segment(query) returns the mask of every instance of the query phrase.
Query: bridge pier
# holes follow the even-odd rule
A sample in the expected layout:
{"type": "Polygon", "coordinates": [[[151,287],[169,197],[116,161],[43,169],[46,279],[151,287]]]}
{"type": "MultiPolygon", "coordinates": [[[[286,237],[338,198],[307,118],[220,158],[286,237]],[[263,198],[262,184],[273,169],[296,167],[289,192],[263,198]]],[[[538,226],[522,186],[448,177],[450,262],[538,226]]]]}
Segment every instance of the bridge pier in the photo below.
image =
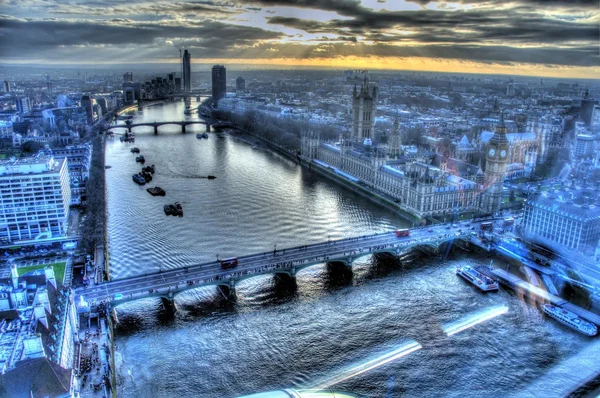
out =
{"type": "Polygon", "coordinates": [[[181,128],[182,133],[186,133],[186,126],[187,125],[183,124],[182,123],[181,128]]]}
{"type": "Polygon", "coordinates": [[[128,128],[128,134],[131,134],[132,130],[131,126],[126,127],[128,128]]]}
{"type": "Polygon", "coordinates": [[[206,132],[211,132],[211,125],[208,123],[206,123],[206,132]]]}
{"type": "Polygon", "coordinates": [[[154,134],[157,135],[158,133],[158,127],[156,124],[154,127],[154,134]]]}
{"type": "Polygon", "coordinates": [[[231,280],[228,284],[220,285],[217,286],[220,292],[223,296],[225,298],[228,300],[235,301],[236,299],[236,295],[235,282],[231,280]]]}
{"type": "Polygon", "coordinates": [[[277,295],[287,295],[295,293],[297,290],[296,272],[294,268],[290,273],[276,273],[274,280],[274,289],[277,295]]]}
{"type": "Polygon", "coordinates": [[[177,308],[175,303],[173,294],[171,292],[168,297],[161,297],[161,300],[164,307],[167,313],[174,314],[177,312],[177,308]]]}

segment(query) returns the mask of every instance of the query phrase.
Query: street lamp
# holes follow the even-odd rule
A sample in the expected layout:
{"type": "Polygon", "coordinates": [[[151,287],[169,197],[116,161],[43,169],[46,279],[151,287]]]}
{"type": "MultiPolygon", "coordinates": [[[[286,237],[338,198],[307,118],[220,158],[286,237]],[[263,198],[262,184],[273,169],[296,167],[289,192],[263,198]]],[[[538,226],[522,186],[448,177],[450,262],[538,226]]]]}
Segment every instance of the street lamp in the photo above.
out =
{"type": "Polygon", "coordinates": [[[218,263],[219,261],[219,254],[216,254],[216,257],[218,263]]]}

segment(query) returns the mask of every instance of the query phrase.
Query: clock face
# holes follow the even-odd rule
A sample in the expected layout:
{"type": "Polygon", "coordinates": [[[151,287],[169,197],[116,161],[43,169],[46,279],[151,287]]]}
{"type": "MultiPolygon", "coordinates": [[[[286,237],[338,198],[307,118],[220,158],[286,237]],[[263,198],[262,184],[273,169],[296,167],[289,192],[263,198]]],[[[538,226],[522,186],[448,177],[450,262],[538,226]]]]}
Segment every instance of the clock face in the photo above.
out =
{"type": "Polygon", "coordinates": [[[492,148],[491,148],[488,153],[489,153],[489,156],[492,157],[495,155],[495,150],[492,148]]]}
{"type": "Polygon", "coordinates": [[[502,158],[506,157],[506,151],[504,150],[503,149],[500,153],[500,155],[502,158]]]}

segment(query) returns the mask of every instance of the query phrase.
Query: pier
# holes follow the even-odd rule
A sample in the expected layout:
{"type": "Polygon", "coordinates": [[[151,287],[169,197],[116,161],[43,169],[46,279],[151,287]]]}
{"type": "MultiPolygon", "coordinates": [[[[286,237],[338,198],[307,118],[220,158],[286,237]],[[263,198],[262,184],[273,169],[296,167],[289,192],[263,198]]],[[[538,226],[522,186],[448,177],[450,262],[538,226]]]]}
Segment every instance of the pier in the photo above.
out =
{"type": "Polygon", "coordinates": [[[600,316],[593,313],[573,304],[562,298],[556,295],[549,293],[542,289],[535,286],[501,269],[495,269],[491,271],[494,278],[504,285],[509,287],[516,291],[543,303],[547,303],[547,302],[572,312],[584,319],[597,325],[600,325],[600,316]]]}

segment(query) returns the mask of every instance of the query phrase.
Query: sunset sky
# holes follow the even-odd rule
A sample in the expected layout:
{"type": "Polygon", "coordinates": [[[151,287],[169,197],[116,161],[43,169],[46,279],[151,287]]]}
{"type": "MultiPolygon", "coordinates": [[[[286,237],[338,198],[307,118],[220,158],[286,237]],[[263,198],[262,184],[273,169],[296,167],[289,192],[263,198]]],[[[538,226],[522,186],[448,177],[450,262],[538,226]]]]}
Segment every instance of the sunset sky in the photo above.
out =
{"type": "Polygon", "coordinates": [[[96,0],[1,0],[0,62],[4,64],[139,64],[179,62],[179,48],[188,48],[195,64],[219,62],[250,65],[321,66],[372,70],[383,69],[516,74],[565,77],[600,78],[600,0],[557,1],[553,0],[465,0],[454,2],[418,0],[202,0],[198,1],[96,0]]]}

